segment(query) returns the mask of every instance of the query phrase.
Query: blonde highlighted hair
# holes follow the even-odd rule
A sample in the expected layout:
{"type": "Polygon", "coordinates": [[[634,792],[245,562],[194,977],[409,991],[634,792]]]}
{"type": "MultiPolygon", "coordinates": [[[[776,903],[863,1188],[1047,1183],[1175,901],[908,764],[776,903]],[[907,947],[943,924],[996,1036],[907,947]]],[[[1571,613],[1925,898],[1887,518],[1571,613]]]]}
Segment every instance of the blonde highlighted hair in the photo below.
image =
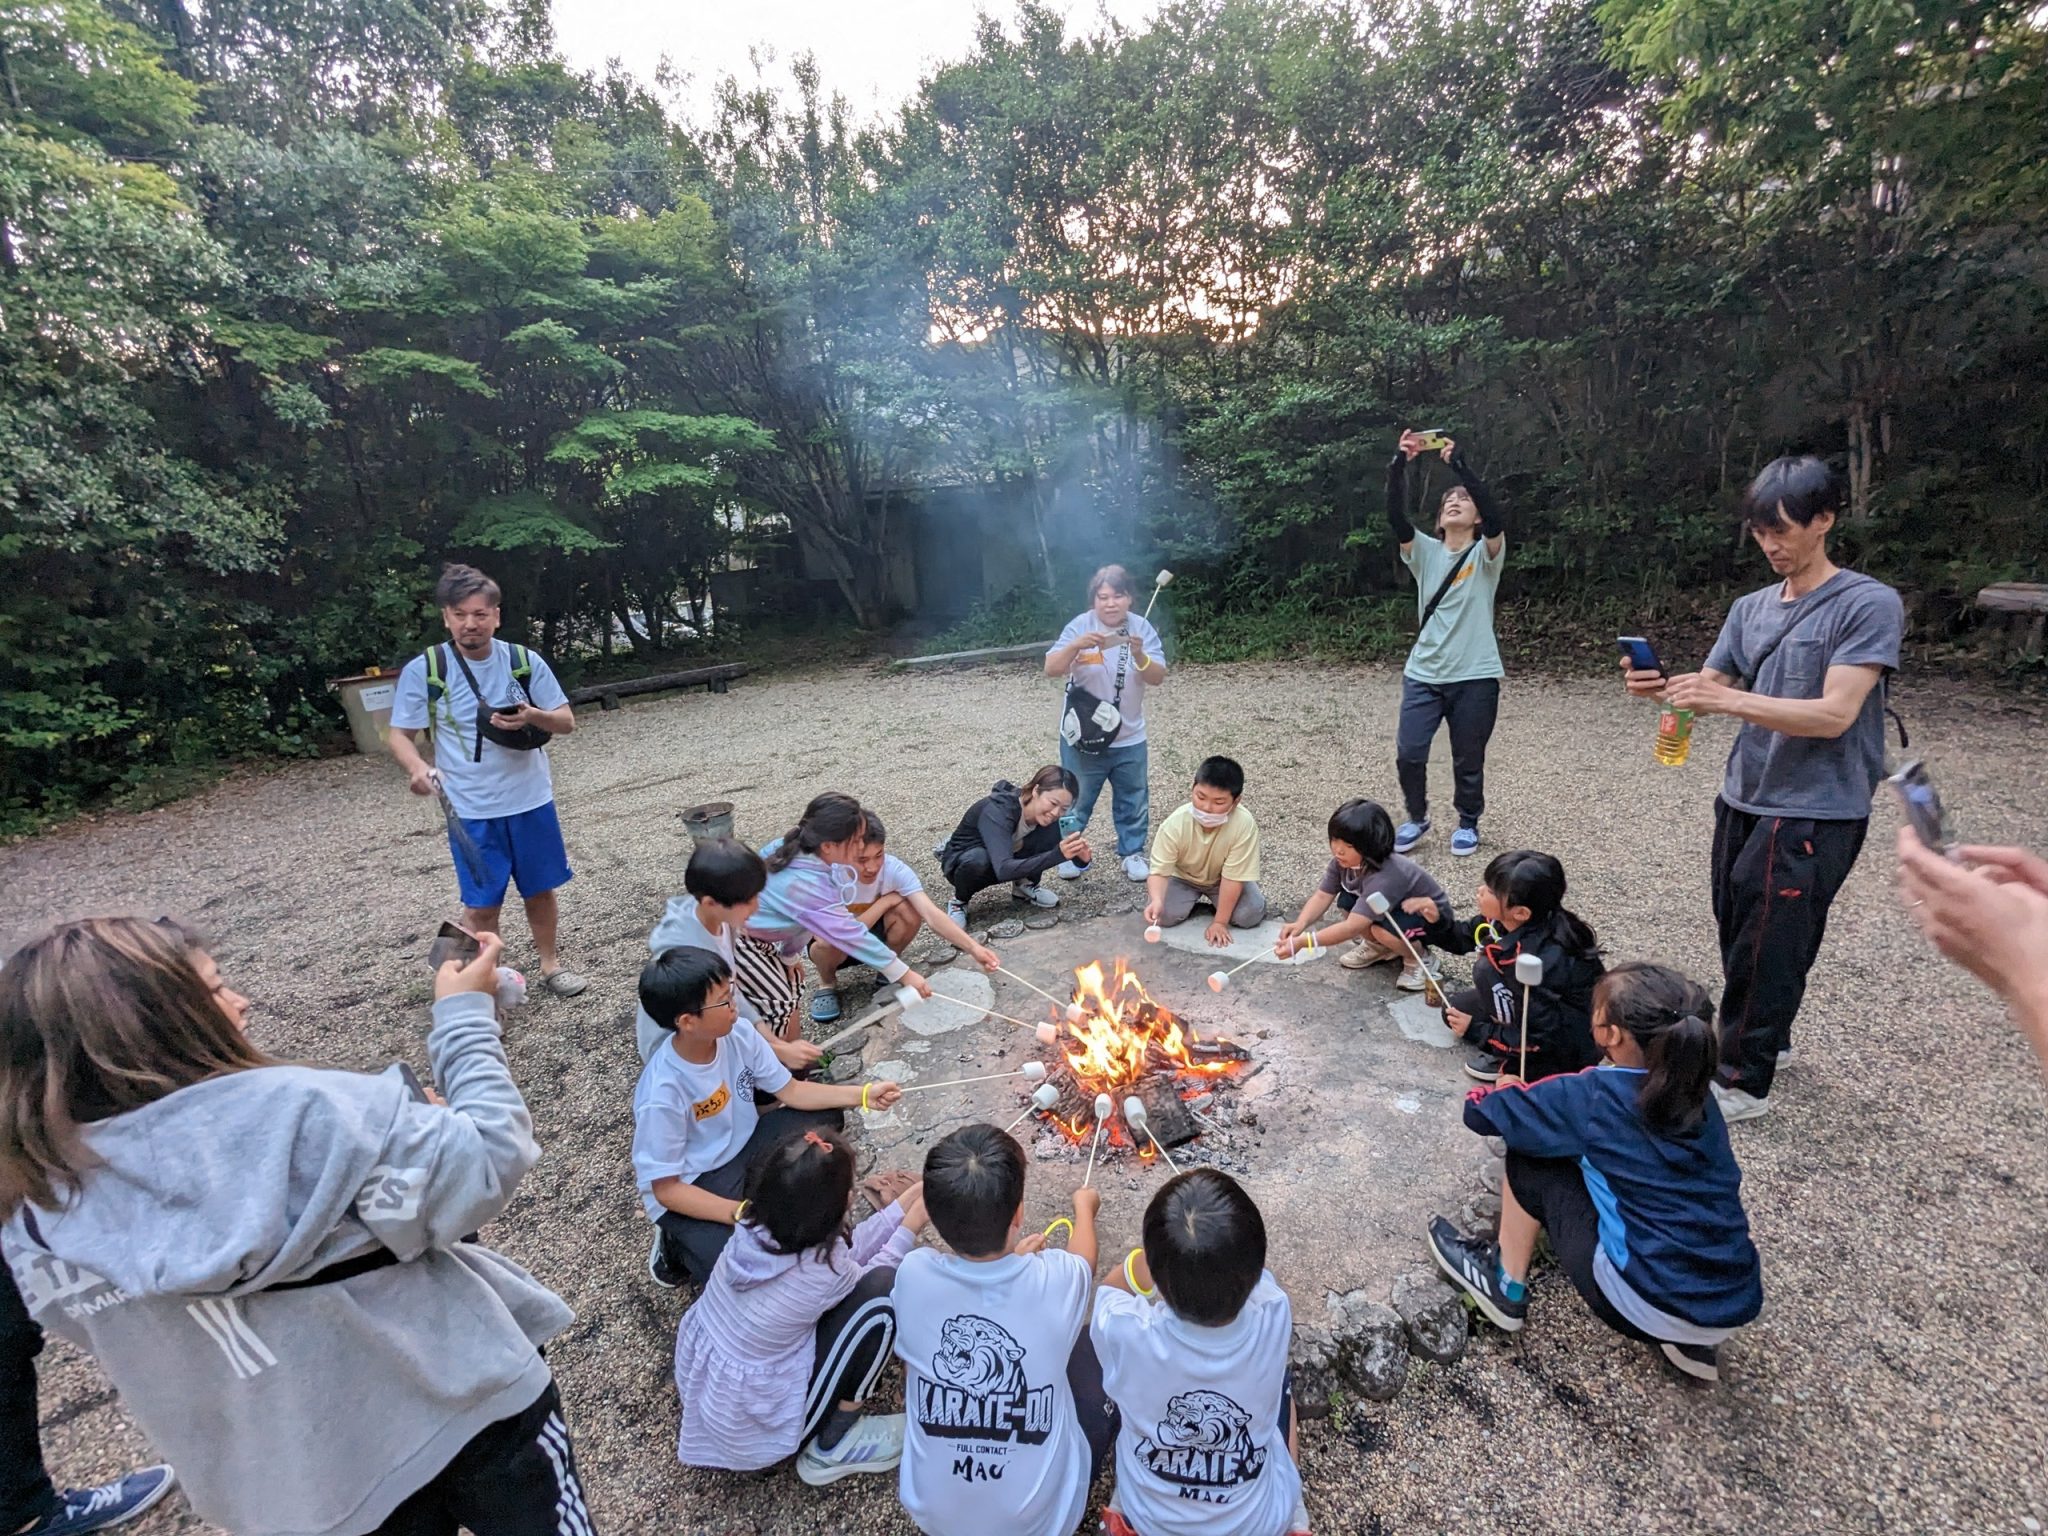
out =
{"type": "Polygon", "coordinates": [[[62,924],[28,943],[0,967],[0,1218],[10,1217],[23,1201],[54,1209],[77,1187],[93,1161],[80,1128],[146,1105],[202,1080],[270,1064],[223,1011],[199,969],[201,946],[193,933],[173,921],[107,916],[62,924]]]}

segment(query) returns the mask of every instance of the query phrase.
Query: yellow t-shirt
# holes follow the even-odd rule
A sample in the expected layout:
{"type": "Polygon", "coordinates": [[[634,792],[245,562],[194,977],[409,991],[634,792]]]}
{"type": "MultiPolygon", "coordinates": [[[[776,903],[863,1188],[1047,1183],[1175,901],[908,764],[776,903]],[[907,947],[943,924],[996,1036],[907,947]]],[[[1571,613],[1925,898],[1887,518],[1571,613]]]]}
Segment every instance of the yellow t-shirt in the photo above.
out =
{"type": "Polygon", "coordinates": [[[1154,838],[1150,859],[1151,874],[1179,878],[1199,888],[1215,887],[1224,877],[1249,884],[1260,877],[1260,847],[1258,830],[1249,810],[1240,802],[1223,825],[1211,831],[1195,821],[1192,804],[1182,804],[1164,820],[1154,838]]]}

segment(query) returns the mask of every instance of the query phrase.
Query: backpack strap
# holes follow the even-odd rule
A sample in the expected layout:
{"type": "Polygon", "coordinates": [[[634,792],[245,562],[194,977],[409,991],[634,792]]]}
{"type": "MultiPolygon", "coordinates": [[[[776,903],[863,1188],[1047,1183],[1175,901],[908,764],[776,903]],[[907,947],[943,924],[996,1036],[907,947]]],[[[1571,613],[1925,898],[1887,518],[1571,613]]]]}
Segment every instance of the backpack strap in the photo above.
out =
{"type": "Polygon", "coordinates": [[[446,670],[439,645],[432,645],[421,655],[425,670],[428,713],[426,732],[430,746],[436,734],[435,720],[437,712],[444,704],[447,688],[446,670]]]}

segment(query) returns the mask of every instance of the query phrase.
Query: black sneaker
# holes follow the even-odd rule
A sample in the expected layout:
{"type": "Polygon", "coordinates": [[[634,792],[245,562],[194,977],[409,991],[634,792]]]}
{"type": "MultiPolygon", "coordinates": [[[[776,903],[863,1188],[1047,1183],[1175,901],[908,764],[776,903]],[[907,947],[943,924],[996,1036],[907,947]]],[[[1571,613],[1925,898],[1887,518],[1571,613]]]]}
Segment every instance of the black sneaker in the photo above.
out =
{"type": "Polygon", "coordinates": [[[665,1253],[662,1235],[658,1229],[654,1235],[647,1263],[647,1269],[650,1276],[657,1285],[670,1290],[679,1288],[682,1283],[682,1277],[677,1275],[668,1262],[665,1253]]]}
{"type": "Polygon", "coordinates": [[[1477,1081],[1488,1083],[1496,1082],[1502,1073],[1502,1059],[1491,1052],[1483,1049],[1472,1052],[1465,1060],[1463,1069],[1468,1076],[1477,1081]]]}
{"type": "Polygon", "coordinates": [[[1498,1244],[1489,1240],[1464,1237],[1446,1217],[1433,1218],[1428,1238],[1438,1265],[1455,1286],[1464,1291],[1487,1318],[1505,1332],[1520,1331],[1527,1315],[1527,1299],[1509,1300],[1502,1287],[1498,1244]]]}
{"type": "Polygon", "coordinates": [[[1720,1381],[1717,1346],[1661,1342],[1658,1349],[1669,1364],[1692,1379],[1712,1384],[1720,1381]]]}

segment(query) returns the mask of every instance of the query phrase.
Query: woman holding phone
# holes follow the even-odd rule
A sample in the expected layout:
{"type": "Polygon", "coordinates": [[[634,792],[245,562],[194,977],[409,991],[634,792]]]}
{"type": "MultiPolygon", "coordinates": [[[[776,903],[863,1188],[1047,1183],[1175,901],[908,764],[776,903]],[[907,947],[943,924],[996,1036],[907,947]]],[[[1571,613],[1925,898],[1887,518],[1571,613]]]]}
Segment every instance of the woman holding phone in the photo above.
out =
{"type": "Polygon", "coordinates": [[[237,1536],[355,1536],[374,1531],[440,1536],[462,1526],[481,1536],[546,1536],[590,1529],[556,1385],[538,1349],[573,1320],[569,1307],[514,1263],[463,1238],[503,1210],[540,1151],[502,1048],[495,998],[502,939],[486,932],[473,959],[439,968],[427,1051],[447,1106],[418,1102],[393,1072],[373,1075],[275,1061],[247,1038],[243,998],[192,934],[168,921],[101,917],[62,925],[29,942],[0,971],[0,1237],[29,1313],[100,1362],[148,1439],[172,1459],[197,1514],[237,1536]]]}
{"type": "Polygon", "coordinates": [[[954,891],[946,912],[953,921],[965,925],[968,904],[977,893],[1007,881],[1012,884],[1015,899],[1046,907],[1057,905],[1059,897],[1040,883],[1043,873],[1066,860],[1085,867],[1094,857],[1073,808],[1078,786],[1075,774],[1058,764],[1041,767],[1020,786],[999,779],[987,794],[969,807],[950,836],[936,848],[942,871],[954,891]]]}

